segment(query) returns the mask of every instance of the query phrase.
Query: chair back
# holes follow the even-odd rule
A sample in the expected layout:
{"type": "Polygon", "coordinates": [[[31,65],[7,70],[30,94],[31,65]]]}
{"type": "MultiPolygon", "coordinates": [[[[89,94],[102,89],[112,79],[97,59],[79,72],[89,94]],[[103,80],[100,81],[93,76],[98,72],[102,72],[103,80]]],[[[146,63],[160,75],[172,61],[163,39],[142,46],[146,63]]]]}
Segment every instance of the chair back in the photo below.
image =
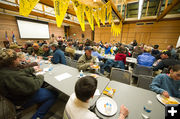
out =
{"type": "Polygon", "coordinates": [[[136,65],[134,69],[133,70],[133,74],[134,76],[143,75],[152,76],[153,74],[153,68],[151,67],[147,67],[139,65],[136,65]]]}
{"type": "Polygon", "coordinates": [[[70,65],[72,67],[77,68],[77,61],[75,60],[71,60],[70,65]]]}
{"type": "Polygon", "coordinates": [[[69,67],[71,64],[71,58],[67,56],[65,56],[66,60],[66,63],[69,67]]]}
{"type": "Polygon", "coordinates": [[[15,105],[10,101],[6,98],[4,96],[0,95],[0,119],[16,119],[16,112],[15,105]]]}
{"type": "Polygon", "coordinates": [[[130,82],[132,75],[129,71],[117,68],[113,68],[111,69],[110,80],[114,80],[122,83],[129,84],[130,86],[130,82]]]}
{"type": "Polygon", "coordinates": [[[140,75],[138,77],[137,87],[139,87],[145,89],[150,90],[149,85],[151,84],[154,77],[150,76],[140,75]]]}

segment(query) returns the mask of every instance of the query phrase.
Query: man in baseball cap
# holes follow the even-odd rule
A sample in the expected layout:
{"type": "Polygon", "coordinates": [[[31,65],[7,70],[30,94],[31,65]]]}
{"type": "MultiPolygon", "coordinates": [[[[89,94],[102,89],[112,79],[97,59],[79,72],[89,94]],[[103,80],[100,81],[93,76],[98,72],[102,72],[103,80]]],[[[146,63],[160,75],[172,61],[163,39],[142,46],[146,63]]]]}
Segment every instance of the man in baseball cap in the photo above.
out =
{"type": "Polygon", "coordinates": [[[88,46],[86,46],[84,50],[85,50],[85,54],[80,57],[78,61],[78,64],[77,65],[79,70],[83,70],[86,71],[90,69],[90,67],[96,63],[96,58],[91,55],[92,51],[92,47],[88,46]]]}

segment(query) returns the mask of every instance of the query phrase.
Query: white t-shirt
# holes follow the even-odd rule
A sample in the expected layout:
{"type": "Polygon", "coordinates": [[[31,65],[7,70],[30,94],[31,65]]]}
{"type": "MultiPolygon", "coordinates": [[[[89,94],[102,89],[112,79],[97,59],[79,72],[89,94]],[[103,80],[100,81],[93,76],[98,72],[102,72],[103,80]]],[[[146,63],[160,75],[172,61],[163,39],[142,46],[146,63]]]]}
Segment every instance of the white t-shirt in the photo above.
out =
{"type": "Polygon", "coordinates": [[[94,113],[89,110],[88,111],[89,105],[89,103],[87,103],[80,101],[76,96],[74,92],[70,97],[66,105],[65,109],[67,113],[71,118],[72,119],[99,119],[94,113]]]}

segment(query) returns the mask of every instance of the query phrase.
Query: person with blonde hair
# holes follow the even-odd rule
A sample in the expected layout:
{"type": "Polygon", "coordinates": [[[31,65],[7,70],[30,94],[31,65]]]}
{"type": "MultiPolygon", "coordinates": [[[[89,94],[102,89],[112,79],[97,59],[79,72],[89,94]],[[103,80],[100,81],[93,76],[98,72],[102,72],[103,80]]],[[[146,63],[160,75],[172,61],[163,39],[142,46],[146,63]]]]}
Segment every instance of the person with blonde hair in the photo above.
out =
{"type": "Polygon", "coordinates": [[[151,50],[149,47],[145,47],[144,49],[144,53],[138,56],[137,61],[138,64],[142,66],[152,67],[152,66],[155,61],[155,57],[150,54],[151,50]]]}
{"type": "Polygon", "coordinates": [[[47,89],[40,87],[43,85],[44,77],[41,75],[34,75],[33,73],[38,70],[38,67],[34,67],[23,69],[23,70],[18,68],[20,61],[15,51],[11,49],[6,49],[4,50],[0,50],[0,74],[1,78],[0,83],[0,94],[5,97],[9,99],[13,104],[17,106],[21,106],[22,108],[26,108],[32,105],[37,103],[41,105],[40,106],[37,111],[32,117],[32,119],[42,119],[49,109],[54,103],[56,100],[57,94],[47,89]]]}

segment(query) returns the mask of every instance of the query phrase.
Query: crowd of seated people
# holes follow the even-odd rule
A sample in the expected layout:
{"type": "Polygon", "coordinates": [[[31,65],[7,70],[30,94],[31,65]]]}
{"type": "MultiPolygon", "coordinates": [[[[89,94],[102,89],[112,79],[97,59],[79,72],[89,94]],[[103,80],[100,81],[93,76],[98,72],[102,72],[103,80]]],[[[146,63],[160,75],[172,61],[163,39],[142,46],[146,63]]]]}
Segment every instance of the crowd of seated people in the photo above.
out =
{"type": "MultiPolygon", "coordinates": [[[[6,97],[12,101],[16,105],[21,107],[26,108],[35,103],[40,103],[41,105],[37,111],[33,116],[34,119],[38,118],[43,118],[49,109],[54,103],[57,97],[56,93],[42,87],[43,85],[43,76],[39,75],[36,76],[32,73],[38,70],[38,63],[29,61],[22,52],[27,53],[31,55],[42,59],[51,61],[54,64],[62,64],[66,65],[66,60],[65,55],[69,56],[73,60],[76,55],[75,50],[84,50],[84,54],[81,55],[77,60],[77,67],[79,70],[94,72],[93,65],[100,65],[100,73],[104,74],[104,69],[110,73],[112,67],[123,69],[127,69],[125,67],[127,64],[126,58],[132,56],[137,59],[137,64],[147,67],[152,67],[154,71],[161,70],[170,66],[173,66],[169,70],[169,74],[160,74],[156,76],[150,86],[151,90],[161,94],[167,97],[172,96],[179,97],[178,86],[179,88],[179,71],[180,69],[178,64],[180,64],[179,55],[180,51],[178,47],[176,51],[171,44],[165,51],[158,51],[159,45],[150,46],[143,44],[138,44],[135,40],[130,44],[126,45],[121,43],[112,44],[108,43],[103,44],[102,42],[96,43],[89,40],[83,42],[79,42],[71,39],[67,40],[55,40],[54,34],[49,42],[36,42],[38,43],[27,41],[22,47],[15,44],[11,44],[8,49],[4,49],[0,48],[0,66],[2,67],[0,70],[0,75],[2,75],[2,79],[0,85],[0,94],[6,97]],[[110,60],[103,55],[112,55],[116,58],[110,60]],[[36,98],[42,96],[42,99],[36,98]],[[3,85],[8,85],[4,88],[3,85]],[[20,86],[20,88],[16,87],[20,86]]],[[[75,90],[75,94],[72,95],[69,100],[66,107],[68,112],[73,118],[76,113],[72,113],[70,104],[76,103],[73,101],[77,100],[83,104],[89,100],[88,96],[86,100],[82,100],[81,97],[77,97],[78,95],[75,90]]],[[[86,109],[83,110],[94,117],[95,115],[91,113],[86,109]]],[[[72,110],[78,111],[79,107],[72,107],[72,110]]],[[[126,112],[127,117],[127,109],[123,107],[126,112]]],[[[86,79],[93,80],[88,78],[86,79]]],[[[91,93],[94,94],[94,92],[91,93]]]]}

